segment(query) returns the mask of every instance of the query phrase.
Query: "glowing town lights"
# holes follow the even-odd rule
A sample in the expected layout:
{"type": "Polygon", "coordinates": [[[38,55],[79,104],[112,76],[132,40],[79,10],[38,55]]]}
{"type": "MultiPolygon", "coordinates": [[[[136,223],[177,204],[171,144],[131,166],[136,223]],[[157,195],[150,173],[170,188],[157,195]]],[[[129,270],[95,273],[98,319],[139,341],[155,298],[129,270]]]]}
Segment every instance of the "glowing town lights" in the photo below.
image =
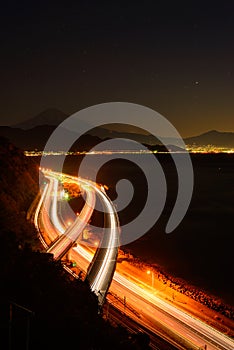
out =
{"type": "MultiPolygon", "coordinates": [[[[122,151],[121,150],[117,151],[95,151],[89,152],[85,151],[81,152],[71,152],[57,151],[59,152],[53,151],[48,152],[40,151],[24,151],[25,156],[51,156],[49,155],[55,156],[66,155],[64,156],[71,155],[89,155],[122,154],[139,154],[162,153],[168,153],[168,152],[156,150],[151,151],[151,150],[146,151],[144,150],[126,150],[122,151]]],[[[234,153],[234,149],[229,147],[210,145],[205,145],[187,144],[186,146],[186,150],[190,153],[234,153]]],[[[170,150],[170,153],[181,153],[185,152],[183,150],[179,151],[179,150],[176,151],[170,150]]],[[[48,169],[44,170],[48,171],[48,169]]]]}

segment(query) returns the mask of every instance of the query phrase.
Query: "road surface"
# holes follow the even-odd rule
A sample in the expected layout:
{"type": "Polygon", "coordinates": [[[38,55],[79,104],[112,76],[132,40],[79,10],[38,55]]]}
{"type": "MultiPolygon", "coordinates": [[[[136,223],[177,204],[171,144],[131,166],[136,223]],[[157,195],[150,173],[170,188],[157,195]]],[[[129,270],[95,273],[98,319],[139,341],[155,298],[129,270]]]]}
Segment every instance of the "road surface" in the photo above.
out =
{"type": "MultiPolygon", "coordinates": [[[[202,349],[206,345],[208,350],[213,350],[217,349],[230,350],[234,350],[234,341],[217,330],[161,299],[138,284],[130,279],[115,271],[112,283],[110,287],[110,291],[121,298],[125,298],[127,305],[136,311],[131,316],[135,321],[146,328],[151,332],[157,334],[161,331],[162,335],[171,338],[173,342],[177,342],[179,348],[183,347],[186,349],[202,349]]],[[[101,251],[95,254],[95,258],[97,262],[94,270],[92,263],[88,269],[88,277],[93,290],[97,293],[101,290],[101,286],[113,273],[108,272],[109,267],[114,258],[116,263],[114,250],[109,254],[107,248],[103,259],[101,251]],[[101,257],[100,262],[97,256],[101,257]]],[[[110,247],[114,247],[116,243],[118,222],[116,213],[113,209],[113,205],[103,191],[92,182],[93,189],[95,187],[96,194],[100,196],[104,206],[106,205],[107,213],[105,219],[107,223],[107,227],[110,227],[110,235],[104,238],[110,247]]],[[[87,265],[93,260],[93,254],[85,249],[82,245],[78,244],[77,248],[72,248],[71,254],[75,255],[78,263],[83,271],[87,270],[87,265]]],[[[46,188],[42,195],[43,200],[46,204],[47,198],[46,194],[50,189],[46,188]]],[[[52,179],[48,186],[49,187],[54,186],[52,179]]],[[[47,227],[48,223],[44,223],[44,216],[42,216],[43,224],[47,227]]],[[[53,240],[53,233],[50,238],[53,240]]],[[[76,178],[68,176],[74,180],[76,178]]],[[[80,180],[86,182],[87,180],[80,180]]]]}
{"type": "MultiPolygon", "coordinates": [[[[57,207],[55,216],[52,221],[55,221],[58,227],[60,232],[65,234],[60,235],[60,238],[46,251],[53,254],[55,260],[61,259],[70,249],[74,244],[80,237],[84,229],[87,225],[92,215],[95,205],[96,197],[95,192],[91,186],[86,185],[82,187],[85,189],[86,195],[86,202],[81,212],[77,217],[74,223],[69,226],[65,231],[65,229],[60,221],[57,216],[57,207]]],[[[54,192],[58,194],[58,191],[54,192]]],[[[54,194],[54,198],[56,197],[54,194]]]]}
{"type": "Polygon", "coordinates": [[[53,254],[55,260],[61,259],[70,249],[79,238],[83,230],[88,223],[95,206],[95,195],[99,196],[103,205],[105,214],[105,235],[100,243],[101,247],[97,249],[96,253],[92,260],[88,270],[86,278],[92,290],[98,297],[100,307],[104,303],[106,294],[107,293],[112,280],[116,265],[119,243],[119,223],[117,214],[114,206],[106,194],[104,189],[91,181],[63,174],[62,181],[74,183],[81,187],[86,192],[86,202],[81,212],[72,225],[65,230],[62,218],[58,218],[58,209],[57,205],[58,195],[58,179],[62,175],[55,172],[44,171],[44,175],[49,181],[49,186],[44,199],[44,206],[42,209],[44,227],[47,232],[51,230],[49,216],[54,227],[58,232],[57,237],[53,237],[54,244],[46,251],[53,254]],[[62,234],[59,238],[58,239],[58,234],[62,234]]]}

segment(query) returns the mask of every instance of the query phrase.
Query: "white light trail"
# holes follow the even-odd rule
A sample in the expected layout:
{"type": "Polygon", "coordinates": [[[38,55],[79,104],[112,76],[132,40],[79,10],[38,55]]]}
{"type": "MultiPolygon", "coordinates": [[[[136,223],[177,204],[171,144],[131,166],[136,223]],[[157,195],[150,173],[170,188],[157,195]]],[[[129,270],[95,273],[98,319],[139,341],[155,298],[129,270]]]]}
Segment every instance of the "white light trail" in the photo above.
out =
{"type": "MultiPolygon", "coordinates": [[[[65,229],[61,224],[60,220],[58,219],[57,212],[57,203],[58,185],[58,181],[56,178],[52,177],[51,178],[53,182],[53,197],[51,209],[51,216],[52,222],[53,224],[60,233],[61,234],[63,234],[65,230],[65,229]]],[[[49,179],[49,176],[48,177],[49,179]]]]}

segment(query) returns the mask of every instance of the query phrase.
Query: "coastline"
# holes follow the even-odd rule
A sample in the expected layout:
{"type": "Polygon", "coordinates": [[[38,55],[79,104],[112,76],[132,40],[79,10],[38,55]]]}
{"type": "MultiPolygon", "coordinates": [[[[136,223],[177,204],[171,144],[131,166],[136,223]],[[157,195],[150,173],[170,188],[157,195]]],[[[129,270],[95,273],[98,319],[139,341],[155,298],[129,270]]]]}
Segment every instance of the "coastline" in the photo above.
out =
{"type": "Polygon", "coordinates": [[[127,252],[120,250],[116,270],[127,276],[135,276],[134,280],[144,288],[148,289],[159,297],[173,304],[177,307],[206,323],[232,338],[234,338],[234,307],[226,303],[221,299],[204,290],[197,287],[180,278],[175,277],[166,273],[162,267],[156,264],[149,264],[127,252]],[[153,285],[152,284],[152,273],[154,274],[153,285]],[[150,271],[150,274],[146,273],[150,271]]]}

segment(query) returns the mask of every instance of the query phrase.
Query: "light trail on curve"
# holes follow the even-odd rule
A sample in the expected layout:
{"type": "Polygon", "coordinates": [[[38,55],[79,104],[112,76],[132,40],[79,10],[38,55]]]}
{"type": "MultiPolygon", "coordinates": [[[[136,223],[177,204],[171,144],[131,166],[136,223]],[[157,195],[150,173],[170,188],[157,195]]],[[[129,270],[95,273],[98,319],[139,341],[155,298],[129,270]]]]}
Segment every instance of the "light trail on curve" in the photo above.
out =
{"type": "MultiPolygon", "coordinates": [[[[90,189],[87,185],[85,189],[86,193],[86,202],[80,214],[76,219],[72,225],[68,227],[62,236],[49,248],[47,252],[53,254],[55,260],[59,260],[67,253],[77,240],[79,240],[84,228],[86,227],[92,215],[95,205],[95,199],[96,201],[95,193],[92,188],[90,189]]],[[[57,210],[55,214],[56,216],[56,221],[61,225],[57,216],[57,210]]]]}
{"type": "MultiPolygon", "coordinates": [[[[103,238],[101,244],[106,248],[98,248],[89,267],[86,278],[90,285],[92,292],[93,290],[98,297],[100,307],[104,303],[105,297],[111,283],[113,275],[115,270],[119,244],[119,220],[115,208],[113,204],[102,188],[101,190],[98,185],[92,181],[63,174],[64,181],[69,180],[81,186],[86,191],[88,199],[83,209],[86,214],[83,215],[87,216],[87,212],[90,212],[89,218],[92,213],[90,209],[94,209],[95,204],[94,200],[93,193],[97,194],[101,200],[104,208],[105,216],[105,224],[107,232],[103,238]]],[[[64,237],[59,238],[60,248],[57,250],[57,242],[55,242],[54,246],[47,251],[54,254],[55,259],[61,258],[65,251],[69,250],[73,246],[69,236],[66,230],[64,237]]],[[[48,173],[54,176],[59,176],[60,174],[53,172],[48,173]]],[[[74,223],[72,228],[77,227],[74,223]]]]}
{"type": "MultiPolygon", "coordinates": [[[[62,233],[64,232],[64,228],[61,223],[58,219],[57,214],[58,209],[57,207],[57,203],[58,185],[58,180],[57,178],[53,178],[53,197],[51,209],[51,219],[53,223],[53,224],[60,233],[62,233]]],[[[48,175],[47,178],[50,178],[48,175]]]]}
{"type": "MultiPolygon", "coordinates": [[[[152,331],[159,324],[166,328],[176,336],[181,337],[181,341],[186,341],[194,345],[193,349],[201,349],[206,344],[209,350],[219,349],[234,350],[234,343],[232,339],[203,322],[195,318],[151,293],[126,277],[118,272],[115,272],[112,283],[110,287],[111,292],[122,297],[127,296],[128,304],[140,314],[140,318],[136,318],[137,322],[143,325],[152,331]]],[[[87,180],[65,175],[64,176],[72,179],[78,183],[82,183],[91,186],[99,197],[106,208],[106,215],[107,225],[110,229],[110,235],[104,238],[111,248],[118,242],[115,239],[117,232],[118,222],[113,205],[109,198],[98,186],[98,185],[87,180]],[[115,228],[113,231],[111,235],[111,228],[115,228]]],[[[108,272],[108,266],[112,259],[112,254],[107,254],[103,251],[104,255],[102,261],[103,265],[95,264],[99,267],[92,270],[93,272],[91,285],[97,295],[101,285],[105,282],[105,277],[108,272]]],[[[83,260],[90,264],[92,269],[92,264],[93,254],[89,252],[79,244],[71,250],[83,258],[83,260]]],[[[51,200],[51,198],[46,198],[47,189],[42,201],[51,200]]],[[[80,266],[84,271],[84,266],[80,266]]],[[[99,251],[101,255],[101,249],[99,251]]]]}
{"type": "MultiPolygon", "coordinates": [[[[37,209],[36,207],[36,212],[38,211],[36,223],[36,228],[37,228],[39,232],[41,231],[49,232],[52,239],[53,240],[57,239],[58,235],[60,234],[52,222],[50,218],[50,214],[51,200],[53,196],[54,180],[54,178],[47,178],[48,183],[48,187],[46,192],[42,191],[43,201],[42,205],[40,205],[40,200],[37,209]]],[[[35,224],[35,220],[34,218],[34,222],[35,224]]]]}

